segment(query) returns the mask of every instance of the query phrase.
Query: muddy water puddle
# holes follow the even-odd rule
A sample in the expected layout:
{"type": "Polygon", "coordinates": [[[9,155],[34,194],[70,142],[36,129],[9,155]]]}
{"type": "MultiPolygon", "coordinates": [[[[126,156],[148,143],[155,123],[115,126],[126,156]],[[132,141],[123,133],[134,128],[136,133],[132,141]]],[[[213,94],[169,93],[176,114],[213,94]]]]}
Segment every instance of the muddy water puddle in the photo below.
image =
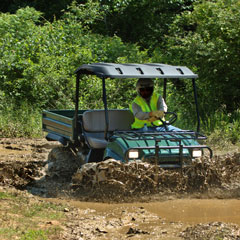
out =
{"type": "Polygon", "coordinates": [[[223,200],[215,199],[177,199],[164,201],[148,202],[118,203],[85,202],[81,201],[56,199],[48,199],[51,201],[63,204],[70,204],[69,218],[72,222],[68,225],[63,239],[69,239],[69,232],[76,231],[78,235],[81,233],[84,239],[139,239],[151,239],[174,240],[191,239],[200,240],[216,239],[239,240],[240,232],[239,223],[240,225],[240,200],[234,199],[227,199],[223,200]]]}
{"type": "Polygon", "coordinates": [[[179,221],[187,223],[204,223],[208,222],[219,221],[240,224],[240,200],[229,200],[207,199],[178,199],[180,200],[175,200],[164,202],[159,203],[159,202],[155,203],[143,204],[146,209],[151,212],[156,213],[170,221],[178,222],[179,221]]]}
{"type": "MultiPolygon", "coordinates": [[[[92,211],[99,215],[112,214],[116,215],[118,211],[120,215],[115,217],[121,217],[123,212],[133,213],[138,209],[143,212],[147,212],[154,215],[160,217],[157,219],[164,219],[169,222],[180,222],[188,224],[194,224],[212,222],[223,222],[234,223],[240,225],[240,200],[236,199],[178,199],[172,200],[158,202],[140,203],[135,202],[133,203],[110,203],[112,204],[107,203],[85,202],[71,200],[66,202],[70,205],[79,209],[84,210],[92,211]]],[[[55,199],[51,199],[50,201],[63,203],[64,200],[55,199]]]]}

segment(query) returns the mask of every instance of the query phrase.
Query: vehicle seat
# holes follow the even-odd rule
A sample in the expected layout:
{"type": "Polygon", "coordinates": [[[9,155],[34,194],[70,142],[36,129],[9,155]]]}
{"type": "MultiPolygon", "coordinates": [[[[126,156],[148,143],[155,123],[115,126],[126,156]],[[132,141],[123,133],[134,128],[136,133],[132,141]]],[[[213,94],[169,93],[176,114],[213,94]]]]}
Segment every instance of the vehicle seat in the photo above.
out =
{"type": "MultiPolygon", "coordinates": [[[[90,110],[83,113],[83,119],[82,117],[83,127],[83,131],[87,141],[91,148],[97,149],[101,149],[106,148],[107,144],[107,142],[105,138],[104,139],[105,125],[105,111],[103,110],[90,110]]],[[[131,130],[131,124],[133,123],[134,119],[133,115],[130,110],[126,109],[122,110],[108,110],[109,122],[109,131],[127,131],[131,130]]]]}

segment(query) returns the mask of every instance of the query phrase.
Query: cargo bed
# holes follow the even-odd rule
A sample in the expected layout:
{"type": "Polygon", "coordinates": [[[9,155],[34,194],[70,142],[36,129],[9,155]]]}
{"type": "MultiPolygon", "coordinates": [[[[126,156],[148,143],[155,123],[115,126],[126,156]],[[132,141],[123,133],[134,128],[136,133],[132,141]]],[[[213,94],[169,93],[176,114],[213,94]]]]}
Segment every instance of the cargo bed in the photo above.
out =
{"type": "MultiPolygon", "coordinates": [[[[42,114],[42,127],[43,131],[48,132],[48,135],[46,136],[47,140],[52,141],[58,141],[60,142],[64,145],[66,145],[68,141],[74,141],[75,128],[74,124],[75,122],[74,118],[75,110],[44,110],[42,114]]],[[[78,110],[78,120],[81,120],[82,116],[82,114],[87,110],[78,110]]],[[[81,131],[81,128],[78,129],[81,131]]],[[[81,132],[77,133],[80,134],[81,132]]]]}

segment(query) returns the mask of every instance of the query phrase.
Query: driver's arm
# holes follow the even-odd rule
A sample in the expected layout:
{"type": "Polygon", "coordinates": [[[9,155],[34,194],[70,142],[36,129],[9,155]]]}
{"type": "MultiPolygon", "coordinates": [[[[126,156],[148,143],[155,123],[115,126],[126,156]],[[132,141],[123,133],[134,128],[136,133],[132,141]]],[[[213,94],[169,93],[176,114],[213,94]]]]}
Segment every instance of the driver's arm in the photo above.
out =
{"type": "Polygon", "coordinates": [[[156,112],[162,112],[161,113],[161,115],[158,114],[160,113],[157,113],[157,117],[158,115],[157,119],[159,117],[161,116],[161,119],[164,115],[164,112],[167,112],[167,106],[163,98],[160,96],[157,103],[157,111],[153,111],[149,113],[149,117],[152,118],[156,117],[156,112]]]}
{"type": "Polygon", "coordinates": [[[134,103],[132,103],[132,109],[134,116],[140,120],[148,120],[150,117],[150,113],[148,112],[143,112],[141,108],[138,104],[134,103]]]}
{"type": "MultiPolygon", "coordinates": [[[[134,103],[132,103],[132,107],[133,113],[135,117],[141,120],[147,120],[152,117],[152,112],[143,112],[141,108],[138,104],[134,103]]],[[[167,110],[167,106],[163,98],[160,96],[157,103],[157,108],[158,110],[166,112],[167,110]]]]}

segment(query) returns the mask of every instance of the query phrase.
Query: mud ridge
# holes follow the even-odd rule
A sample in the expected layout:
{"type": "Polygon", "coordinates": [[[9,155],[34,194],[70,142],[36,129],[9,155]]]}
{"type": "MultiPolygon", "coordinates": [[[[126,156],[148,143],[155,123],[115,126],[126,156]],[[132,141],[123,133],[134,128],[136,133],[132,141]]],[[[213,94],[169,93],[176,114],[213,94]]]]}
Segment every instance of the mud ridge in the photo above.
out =
{"type": "Polygon", "coordinates": [[[134,161],[124,164],[114,160],[107,160],[103,162],[86,164],[75,173],[72,178],[72,186],[74,190],[80,192],[87,191],[91,193],[93,197],[106,199],[107,198],[113,199],[117,198],[121,199],[125,197],[146,195],[155,194],[187,194],[208,193],[210,198],[220,196],[223,198],[240,197],[240,172],[239,168],[240,164],[240,153],[234,153],[221,156],[217,156],[212,159],[206,158],[199,159],[194,163],[192,167],[179,170],[165,170],[155,165],[138,161],[134,161]]]}
{"type": "Polygon", "coordinates": [[[36,161],[28,162],[23,162],[17,161],[15,162],[9,161],[5,162],[0,162],[0,185],[6,185],[15,187],[16,189],[25,190],[28,185],[33,184],[36,180],[38,178],[42,176],[44,174],[41,172],[41,168],[45,165],[45,163],[36,161]]]}
{"type": "Polygon", "coordinates": [[[240,238],[240,229],[238,225],[234,224],[228,224],[220,222],[213,222],[211,223],[203,224],[199,224],[186,228],[184,231],[180,233],[180,237],[187,240],[196,239],[206,240],[213,239],[224,239],[239,240],[240,238]]]}

